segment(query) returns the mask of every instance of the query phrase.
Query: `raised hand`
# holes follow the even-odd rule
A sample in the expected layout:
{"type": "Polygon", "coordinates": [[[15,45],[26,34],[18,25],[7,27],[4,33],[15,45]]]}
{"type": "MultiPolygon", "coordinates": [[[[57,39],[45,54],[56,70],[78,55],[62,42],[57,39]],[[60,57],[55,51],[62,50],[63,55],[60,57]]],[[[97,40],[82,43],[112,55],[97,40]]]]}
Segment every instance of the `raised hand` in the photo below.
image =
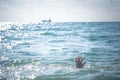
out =
{"type": "Polygon", "coordinates": [[[83,67],[86,62],[83,62],[83,59],[85,59],[81,57],[77,57],[76,60],[76,68],[83,68],[83,67]]]}

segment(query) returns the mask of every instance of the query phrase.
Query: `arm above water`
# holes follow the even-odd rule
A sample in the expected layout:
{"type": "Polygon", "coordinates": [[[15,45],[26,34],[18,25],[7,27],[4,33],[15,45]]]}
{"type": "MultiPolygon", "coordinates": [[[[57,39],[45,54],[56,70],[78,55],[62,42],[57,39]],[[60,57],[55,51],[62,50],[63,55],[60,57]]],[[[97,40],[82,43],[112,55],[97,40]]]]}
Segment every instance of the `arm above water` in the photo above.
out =
{"type": "Polygon", "coordinates": [[[84,58],[78,56],[76,59],[76,68],[83,68],[83,66],[84,66],[86,62],[83,62],[83,60],[84,58]]]}

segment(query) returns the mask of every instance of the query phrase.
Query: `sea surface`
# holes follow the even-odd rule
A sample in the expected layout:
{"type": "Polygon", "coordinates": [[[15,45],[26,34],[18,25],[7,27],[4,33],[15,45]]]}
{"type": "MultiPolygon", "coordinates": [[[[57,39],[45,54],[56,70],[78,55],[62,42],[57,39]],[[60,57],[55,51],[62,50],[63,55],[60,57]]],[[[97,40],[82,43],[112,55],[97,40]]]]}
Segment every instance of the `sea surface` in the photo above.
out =
{"type": "Polygon", "coordinates": [[[46,22],[42,22],[44,23],[12,23],[6,24],[8,23],[0,24],[0,80],[120,80],[120,22],[50,22],[52,23],[46,22]],[[84,57],[84,62],[88,62],[84,65],[84,67],[80,69],[76,69],[75,64],[75,57],[80,56],[84,57]]]}

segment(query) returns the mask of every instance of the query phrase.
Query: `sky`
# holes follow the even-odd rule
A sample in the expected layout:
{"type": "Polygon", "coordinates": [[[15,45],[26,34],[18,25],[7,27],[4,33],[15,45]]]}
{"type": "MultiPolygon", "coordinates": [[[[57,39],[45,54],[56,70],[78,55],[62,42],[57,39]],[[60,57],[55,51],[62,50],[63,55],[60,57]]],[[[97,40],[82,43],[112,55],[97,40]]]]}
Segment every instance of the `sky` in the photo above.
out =
{"type": "Polygon", "coordinates": [[[0,22],[30,22],[41,21],[43,19],[50,19],[55,22],[89,22],[98,21],[120,21],[120,0],[0,0],[0,22]]]}

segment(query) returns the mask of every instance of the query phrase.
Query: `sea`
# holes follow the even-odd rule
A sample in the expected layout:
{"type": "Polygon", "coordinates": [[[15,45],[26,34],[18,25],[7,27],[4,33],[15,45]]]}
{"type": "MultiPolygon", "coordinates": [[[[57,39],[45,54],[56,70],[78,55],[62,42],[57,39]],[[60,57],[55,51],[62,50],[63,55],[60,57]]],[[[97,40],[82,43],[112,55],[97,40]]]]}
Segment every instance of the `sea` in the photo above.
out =
{"type": "Polygon", "coordinates": [[[39,22],[35,23],[1,23],[0,26],[0,80],[120,80],[120,22],[39,22]],[[87,62],[86,63],[83,68],[77,69],[76,66],[75,58],[77,57],[80,56],[84,58],[83,62],[87,62]]]}

